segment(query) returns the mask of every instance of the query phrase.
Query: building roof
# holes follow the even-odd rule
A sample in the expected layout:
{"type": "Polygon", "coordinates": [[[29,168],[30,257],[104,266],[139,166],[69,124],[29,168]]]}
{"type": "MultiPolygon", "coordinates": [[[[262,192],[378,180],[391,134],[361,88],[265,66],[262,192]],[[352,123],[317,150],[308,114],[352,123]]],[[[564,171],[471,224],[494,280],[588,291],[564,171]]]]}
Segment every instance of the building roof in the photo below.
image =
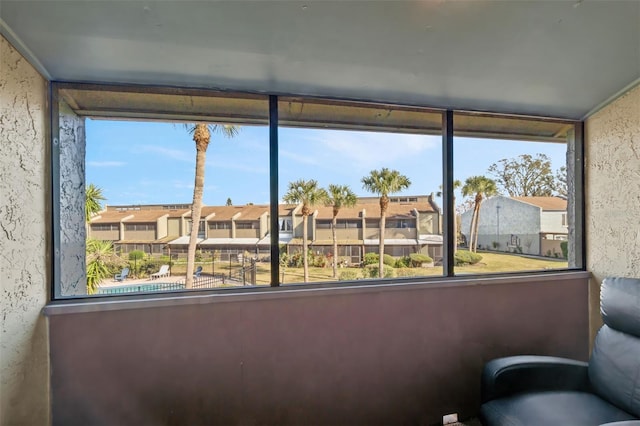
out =
{"type": "Polygon", "coordinates": [[[292,211],[298,206],[294,204],[280,204],[279,207],[279,217],[290,216],[292,211]]]}
{"type": "MultiPolygon", "coordinates": [[[[215,214],[213,217],[208,220],[213,221],[226,221],[230,220],[235,216],[239,214],[237,218],[239,220],[257,220],[262,215],[269,212],[269,205],[245,205],[243,206],[205,206],[202,208],[201,217],[203,219],[208,216],[215,214]]],[[[187,217],[192,217],[189,213],[187,217]]]]}
{"type": "MultiPolygon", "coordinates": [[[[361,219],[362,215],[363,205],[357,205],[354,207],[344,207],[339,210],[337,218],[340,219],[361,219]]],[[[317,219],[333,219],[333,206],[323,206],[315,208],[318,212],[317,219]]]]}
{"type": "MultiPolygon", "coordinates": [[[[415,218],[414,210],[423,213],[431,213],[435,212],[432,204],[428,202],[416,202],[412,203],[389,203],[387,214],[387,218],[394,218],[398,219],[405,218],[415,218]]],[[[357,204],[353,207],[345,208],[340,208],[337,219],[361,219],[363,210],[365,211],[364,217],[369,218],[380,218],[380,209],[378,204],[366,202],[357,204]]],[[[317,219],[333,219],[333,207],[329,206],[322,206],[314,208],[318,211],[317,219]]]]}
{"type": "Polygon", "coordinates": [[[553,196],[532,196],[530,197],[512,197],[512,199],[520,201],[540,207],[544,211],[567,211],[567,200],[559,197],[553,196]]]}
{"type": "Polygon", "coordinates": [[[122,222],[129,223],[151,223],[156,222],[156,220],[163,216],[168,215],[168,210],[138,210],[118,211],[110,210],[102,212],[90,220],[90,224],[107,223],[118,223],[122,222]]]}

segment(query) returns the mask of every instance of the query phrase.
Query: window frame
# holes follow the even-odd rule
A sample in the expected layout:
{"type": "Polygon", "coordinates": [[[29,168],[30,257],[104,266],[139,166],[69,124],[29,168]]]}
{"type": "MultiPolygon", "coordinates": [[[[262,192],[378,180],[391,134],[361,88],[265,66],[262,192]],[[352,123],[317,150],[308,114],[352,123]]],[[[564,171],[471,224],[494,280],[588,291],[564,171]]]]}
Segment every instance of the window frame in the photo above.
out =
{"type": "MultiPolygon", "coordinates": [[[[101,88],[114,90],[132,88],[147,94],[181,92],[187,92],[205,96],[209,93],[234,95],[246,95],[265,96],[265,93],[213,91],[206,89],[116,85],[52,81],[49,86],[50,140],[49,148],[50,158],[51,212],[50,216],[51,224],[51,301],[83,298],[94,300],[112,296],[80,295],[61,295],[62,246],[61,183],[60,123],[60,89],[97,90],[101,88]]],[[[586,270],[585,219],[584,174],[584,122],[564,119],[488,113],[477,113],[489,116],[546,121],[561,121],[573,126],[573,140],[568,142],[567,173],[573,175],[573,179],[569,179],[568,197],[571,201],[566,214],[566,223],[573,219],[573,236],[568,234],[573,247],[575,265],[556,270],[512,272],[474,275],[474,277],[516,275],[529,275],[586,270]]],[[[443,274],[431,277],[427,276],[370,280],[360,283],[353,282],[349,285],[370,285],[380,283],[398,282],[407,283],[434,280],[446,280],[454,277],[454,239],[449,237],[454,234],[455,208],[453,201],[453,161],[454,113],[469,112],[421,105],[401,104],[398,107],[417,108],[441,113],[442,119],[442,200],[443,274]]],[[[278,182],[278,135],[279,121],[278,102],[280,98],[316,99],[337,104],[355,102],[372,106],[389,105],[388,103],[368,100],[357,101],[327,97],[300,96],[293,94],[274,95],[268,94],[268,105],[270,192],[270,228],[271,240],[270,251],[272,259],[278,259],[280,228],[278,182]]],[[[278,260],[271,260],[271,287],[291,288],[291,283],[284,286],[279,285],[279,265],[278,260]]],[[[329,281],[320,283],[299,283],[294,285],[315,286],[334,286],[339,282],[329,281]]],[[[252,291],[248,289],[209,289],[208,292],[225,291],[252,291]]],[[[175,294],[190,294],[186,291],[175,294]]],[[[205,223],[204,233],[208,228],[205,223]]],[[[84,179],[84,163],[82,170],[84,179]]]]}

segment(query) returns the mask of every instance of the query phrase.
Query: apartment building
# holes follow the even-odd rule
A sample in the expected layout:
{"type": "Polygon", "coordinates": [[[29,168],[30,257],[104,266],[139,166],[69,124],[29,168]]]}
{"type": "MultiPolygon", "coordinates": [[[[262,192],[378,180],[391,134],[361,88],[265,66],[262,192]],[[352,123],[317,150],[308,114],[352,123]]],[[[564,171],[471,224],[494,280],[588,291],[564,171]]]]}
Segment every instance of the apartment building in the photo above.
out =
{"type": "MultiPolygon", "coordinates": [[[[191,213],[184,205],[168,205],[119,206],[107,206],[105,211],[92,218],[89,224],[89,237],[112,241],[117,251],[127,253],[133,250],[141,250],[149,254],[175,254],[186,253],[192,228],[191,213]]],[[[271,241],[269,230],[269,205],[247,205],[243,206],[203,206],[198,232],[198,248],[205,253],[217,252],[222,260],[246,252],[262,257],[268,256],[271,241]]],[[[418,252],[439,260],[442,255],[442,235],[440,223],[440,211],[432,195],[405,197],[391,197],[386,217],[385,234],[385,253],[398,257],[418,252]]],[[[338,254],[342,261],[351,264],[359,264],[366,252],[378,252],[380,233],[380,210],[377,197],[362,197],[354,207],[340,209],[337,217],[336,232],[339,247],[338,254]]],[[[317,254],[333,255],[333,239],[331,227],[334,208],[322,206],[314,208],[308,222],[309,247],[317,254]]],[[[301,206],[282,204],[279,208],[279,244],[287,246],[287,252],[291,254],[302,251],[302,221],[301,206]]]]}

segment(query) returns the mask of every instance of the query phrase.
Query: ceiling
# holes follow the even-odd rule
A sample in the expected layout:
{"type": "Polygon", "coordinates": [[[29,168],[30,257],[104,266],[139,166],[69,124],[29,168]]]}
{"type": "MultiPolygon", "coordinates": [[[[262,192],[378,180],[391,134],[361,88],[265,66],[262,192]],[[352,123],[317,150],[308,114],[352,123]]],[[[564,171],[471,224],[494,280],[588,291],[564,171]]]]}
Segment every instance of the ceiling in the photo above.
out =
{"type": "Polygon", "coordinates": [[[143,1],[22,1],[0,0],[0,32],[49,79],[63,81],[146,84],[166,86],[227,89],[263,93],[306,95],[456,109],[580,119],[625,88],[640,81],[640,1],[484,1],[425,0],[421,1],[143,1]]]}

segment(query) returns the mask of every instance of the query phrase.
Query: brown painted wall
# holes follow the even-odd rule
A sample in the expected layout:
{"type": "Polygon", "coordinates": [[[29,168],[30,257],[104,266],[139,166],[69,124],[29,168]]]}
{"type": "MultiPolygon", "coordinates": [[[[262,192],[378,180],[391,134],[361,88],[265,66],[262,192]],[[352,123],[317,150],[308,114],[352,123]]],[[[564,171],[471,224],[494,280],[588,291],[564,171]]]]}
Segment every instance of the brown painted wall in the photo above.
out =
{"type": "Polygon", "coordinates": [[[53,416],[55,425],[94,424],[138,425],[201,424],[247,425],[260,424],[286,425],[315,424],[429,424],[440,421],[444,414],[458,412],[463,418],[476,415],[480,400],[479,390],[481,366],[493,357],[529,353],[588,358],[587,274],[581,273],[542,282],[482,283],[471,281],[466,285],[417,285],[290,292],[283,291],[234,296],[234,301],[214,296],[190,305],[55,315],[50,316],[53,416]]]}

